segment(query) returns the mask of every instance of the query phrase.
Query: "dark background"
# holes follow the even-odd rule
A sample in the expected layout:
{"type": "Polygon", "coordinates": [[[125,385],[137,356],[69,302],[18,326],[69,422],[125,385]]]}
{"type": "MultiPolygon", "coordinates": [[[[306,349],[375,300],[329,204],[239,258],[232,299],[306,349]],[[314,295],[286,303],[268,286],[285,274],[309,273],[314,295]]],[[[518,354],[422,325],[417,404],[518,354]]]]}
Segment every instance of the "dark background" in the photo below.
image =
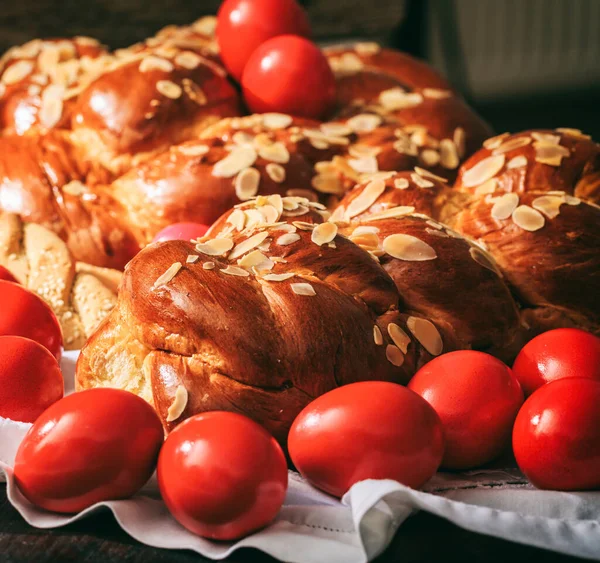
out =
{"type": "MultiPolygon", "coordinates": [[[[316,39],[324,43],[359,38],[372,39],[406,50],[429,61],[447,75],[497,131],[516,131],[532,127],[576,127],[600,139],[600,0],[301,0],[310,15],[316,39]]],[[[168,23],[186,24],[203,15],[216,13],[221,0],[2,0],[0,14],[0,51],[35,37],[82,35],[94,36],[112,47],[123,47],[150,35],[168,23]]]]}

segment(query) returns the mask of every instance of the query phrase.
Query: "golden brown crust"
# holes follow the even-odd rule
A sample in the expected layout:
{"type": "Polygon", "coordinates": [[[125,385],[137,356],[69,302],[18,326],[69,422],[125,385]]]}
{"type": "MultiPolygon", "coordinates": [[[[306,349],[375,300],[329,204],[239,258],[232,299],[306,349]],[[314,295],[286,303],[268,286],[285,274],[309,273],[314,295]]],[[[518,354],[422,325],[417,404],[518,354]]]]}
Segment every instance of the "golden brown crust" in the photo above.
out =
{"type": "Polygon", "coordinates": [[[25,224],[15,215],[0,214],[0,264],[8,268],[24,286],[40,295],[52,308],[60,323],[66,350],[79,349],[116,304],[116,291],[102,280],[108,277],[114,280],[120,277],[120,271],[101,269],[103,277],[95,276],[91,267],[78,268],[65,243],[51,231],[39,225],[31,223],[25,224]]]}
{"type": "Polygon", "coordinates": [[[197,247],[186,241],[154,244],[142,251],[127,267],[119,297],[119,306],[84,349],[76,372],[79,389],[97,385],[120,385],[117,369],[101,367],[98,358],[116,348],[120,359],[113,365],[140,365],[133,377],[152,388],[153,403],[168,430],[183,418],[204,410],[221,409],[242,412],[264,424],[282,443],[297,412],[314,397],[344,383],[366,379],[380,379],[405,382],[431,355],[415,337],[408,336],[411,316],[397,311],[398,293],[392,280],[367,252],[335,232],[333,223],[319,231],[304,223],[298,227],[277,221],[273,226],[259,225],[201,242],[197,247]],[[186,389],[187,402],[181,417],[169,421],[168,412],[181,385],[186,389]],[[398,341],[398,331],[407,335],[403,351],[395,345],[389,332],[391,325],[398,341]],[[216,246],[225,244],[222,255],[216,255],[216,246]]]}
{"type": "Polygon", "coordinates": [[[10,137],[0,138],[0,211],[18,214],[26,221],[40,224],[56,233],[66,241],[75,259],[101,266],[120,268],[140,249],[124,220],[122,207],[99,185],[92,190],[82,183],[85,177],[85,171],[74,157],[68,138],[60,132],[52,132],[46,136],[10,137]]]}

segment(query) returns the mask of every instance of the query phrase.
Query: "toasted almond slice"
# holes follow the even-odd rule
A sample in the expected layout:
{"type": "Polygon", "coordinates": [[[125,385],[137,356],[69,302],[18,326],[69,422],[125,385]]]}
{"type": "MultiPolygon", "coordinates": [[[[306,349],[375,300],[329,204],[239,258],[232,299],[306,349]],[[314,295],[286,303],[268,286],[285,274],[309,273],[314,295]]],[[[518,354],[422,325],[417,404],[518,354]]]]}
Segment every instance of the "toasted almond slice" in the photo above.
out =
{"type": "Polygon", "coordinates": [[[286,233],[294,233],[298,230],[297,229],[293,224],[286,223],[284,223],[279,226],[276,227],[272,230],[282,231],[286,233]]]}
{"type": "Polygon", "coordinates": [[[236,195],[241,201],[246,201],[256,196],[257,195],[261,178],[260,173],[257,169],[251,167],[243,170],[236,176],[234,184],[236,195]]]}
{"type": "Polygon", "coordinates": [[[269,204],[258,208],[258,212],[259,211],[263,217],[263,223],[269,225],[275,223],[279,220],[281,214],[279,212],[274,206],[269,204]]]}
{"type": "MultiPolygon", "coordinates": [[[[462,127],[458,127],[454,130],[453,137],[453,141],[456,147],[456,150],[459,158],[463,158],[465,154],[466,148],[466,133],[462,127]]],[[[442,148],[440,143],[440,149],[442,148]]]]}
{"type": "Polygon", "coordinates": [[[418,147],[411,139],[407,137],[408,138],[402,138],[397,141],[392,145],[394,149],[401,154],[405,154],[411,156],[418,156],[418,147]]]}
{"type": "Polygon", "coordinates": [[[559,145],[561,139],[560,135],[554,135],[546,133],[536,132],[532,132],[531,137],[537,141],[542,143],[559,145]]]}
{"type": "Polygon", "coordinates": [[[476,187],[474,191],[475,195],[485,195],[494,193],[496,191],[498,184],[498,180],[495,178],[491,178],[491,179],[476,187]]]}
{"type": "Polygon", "coordinates": [[[423,88],[423,95],[428,98],[435,99],[443,99],[448,98],[452,96],[452,92],[446,89],[428,88],[423,88]]]}
{"type": "Polygon", "coordinates": [[[455,169],[459,166],[460,162],[458,151],[456,145],[454,141],[449,139],[442,139],[439,146],[440,162],[441,166],[447,169],[451,170],[455,169]]]}
{"type": "Polygon", "coordinates": [[[198,144],[200,145],[182,145],[176,148],[179,152],[187,156],[204,156],[210,151],[210,147],[206,145],[198,144]]]}
{"type": "Polygon", "coordinates": [[[196,68],[203,62],[203,58],[193,52],[189,51],[186,51],[179,54],[175,57],[174,62],[178,65],[189,70],[192,70],[196,68]]]}
{"type": "Polygon", "coordinates": [[[419,187],[424,189],[434,187],[434,183],[416,173],[412,173],[411,176],[411,180],[419,187]]]}
{"type": "Polygon", "coordinates": [[[370,222],[376,220],[386,219],[391,218],[397,218],[405,216],[411,214],[415,211],[415,207],[411,206],[397,206],[386,209],[385,211],[368,216],[365,220],[370,222]]]}
{"type": "Polygon", "coordinates": [[[359,42],[354,45],[354,49],[359,55],[367,57],[375,55],[379,53],[381,49],[380,45],[374,42],[359,42]]]}
{"type": "Polygon", "coordinates": [[[264,242],[269,235],[269,231],[263,231],[256,234],[237,244],[233,249],[228,258],[229,260],[233,260],[243,255],[257,247],[264,242]]]}
{"type": "Polygon", "coordinates": [[[363,145],[359,144],[355,144],[350,146],[348,150],[348,154],[353,157],[358,159],[366,157],[372,157],[376,156],[381,152],[381,148],[376,146],[363,145]]]}
{"type": "Polygon", "coordinates": [[[403,234],[393,234],[385,238],[383,242],[383,249],[386,253],[395,258],[407,261],[426,261],[436,259],[437,255],[434,249],[429,245],[423,241],[411,235],[403,234]]]}
{"type": "Polygon", "coordinates": [[[343,136],[339,136],[327,135],[320,130],[312,129],[303,129],[303,134],[309,139],[314,142],[324,143],[324,145],[318,145],[314,148],[327,148],[331,145],[339,145],[344,146],[349,145],[350,142],[349,139],[343,136]]]}
{"type": "Polygon", "coordinates": [[[552,166],[560,166],[563,158],[570,156],[570,151],[566,147],[559,145],[542,142],[537,141],[534,145],[536,151],[535,162],[543,163],[552,166]]]}
{"type": "Polygon", "coordinates": [[[589,135],[584,134],[581,130],[572,128],[557,128],[554,130],[560,133],[575,137],[580,139],[587,140],[591,139],[591,136],[589,135]]]}
{"type": "Polygon", "coordinates": [[[377,234],[381,231],[378,227],[372,226],[364,226],[362,225],[355,228],[352,233],[352,236],[356,236],[366,234],[377,234]]]}
{"type": "Polygon", "coordinates": [[[379,248],[379,238],[377,234],[373,233],[363,233],[358,235],[352,234],[349,239],[355,244],[359,246],[364,249],[374,251],[379,248]]]}
{"type": "Polygon", "coordinates": [[[492,155],[496,155],[503,154],[510,151],[529,145],[532,141],[531,137],[527,136],[523,136],[521,137],[517,137],[504,142],[492,151],[492,155]]]}
{"type": "Polygon", "coordinates": [[[440,153],[433,149],[424,149],[419,155],[420,160],[422,161],[425,166],[436,166],[440,161],[440,153]]]}
{"type": "Polygon", "coordinates": [[[405,354],[407,353],[408,347],[411,342],[410,338],[402,328],[398,325],[394,323],[389,323],[387,329],[389,334],[392,340],[397,347],[405,354]]]}
{"type": "Polygon", "coordinates": [[[268,175],[273,181],[277,183],[281,183],[285,181],[286,177],[286,171],[284,167],[279,164],[275,163],[269,163],[266,167],[266,171],[268,175]]]}
{"type": "Polygon", "coordinates": [[[438,356],[443,350],[443,342],[440,334],[435,325],[428,320],[411,316],[407,320],[407,326],[410,331],[421,344],[431,355],[438,356]]]}
{"type": "Polygon", "coordinates": [[[379,96],[379,103],[388,111],[395,111],[414,107],[421,104],[423,101],[423,96],[418,93],[407,93],[403,88],[395,87],[381,92],[379,96]]]}
{"type": "Polygon", "coordinates": [[[409,181],[405,178],[397,178],[394,182],[394,187],[397,189],[403,190],[408,189],[410,185],[409,181]]]}
{"type": "Polygon", "coordinates": [[[329,222],[325,222],[316,226],[312,231],[311,238],[312,242],[320,246],[324,244],[332,242],[335,238],[338,231],[338,227],[333,223],[329,222]]]}
{"type": "Polygon", "coordinates": [[[284,144],[280,142],[276,142],[270,145],[260,147],[258,153],[260,157],[266,160],[277,163],[282,164],[288,163],[290,159],[290,154],[288,150],[284,144]]]}
{"type": "Polygon", "coordinates": [[[288,115],[280,113],[266,113],[262,115],[262,123],[265,128],[273,130],[284,129],[290,126],[293,122],[293,118],[288,115]]]}
{"type": "Polygon", "coordinates": [[[362,192],[354,199],[349,204],[346,211],[346,216],[349,218],[359,215],[370,208],[384,192],[386,188],[385,182],[381,180],[375,180],[366,185],[362,192]]]}
{"type": "Polygon", "coordinates": [[[379,115],[373,114],[359,114],[347,120],[347,124],[354,132],[359,133],[365,133],[370,132],[377,128],[382,122],[382,119],[379,115]]]}
{"type": "Polygon", "coordinates": [[[497,220],[504,220],[509,218],[517,207],[519,203],[519,196],[515,193],[507,193],[497,198],[491,210],[492,217],[497,220]]]}
{"type": "Polygon", "coordinates": [[[159,287],[168,283],[175,277],[182,267],[181,262],[175,262],[160,276],[156,280],[153,285],[152,290],[156,289],[159,287]]]}
{"type": "Polygon", "coordinates": [[[181,97],[182,93],[182,88],[177,84],[169,80],[159,80],[156,84],[156,88],[159,93],[170,99],[177,99],[181,97]]]}
{"type": "Polygon", "coordinates": [[[541,212],[549,218],[552,219],[559,215],[560,211],[560,206],[565,202],[564,198],[556,196],[548,195],[535,198],[532,202],[532,207],[536,210],[541,212]]]}
{"type": "Polygon", "coordinates": [[[338,175],[330,174],[320,174],[312,178],[311,183],[312,187],[317,191],[321,193],[332,194],[336,194],[340,195],[344,193],[344,187],[342,181],[338,175]]]}
{"type": "Polygon", "coordinates": [[[301,236],[296,233],[287,233],[283,235],[282,235],[276,240],[276,244],[280,245],[281,246],[286,246],[294,243],[301,239],[301,236]]]}
{"type": "Polygon", "coordinates": [[[333,122],[328,123],[324,123],[320,125],[320,129],[323,134],[327,136],[342,137],[352,135],[353,129],[346,124],[333,122]]]}
{"type": "Polygon", "coordinates": [[[311,284],[307,283],[292,283],[290,285],[293,292],[298,295],[309,296],[315,296],[316,294],[314,288],[311,284]]]}
{"type": "Polygon", "coordinates": [[[4,84],[11,85],[19,82],[31,74],[34,68],[34,64],[30,61],[24,60],[20,60],[8,67],[4,72],[1,79],[4,84]]]}
{"type": "Polygon", "coordinates": [[[512,158],[507,164],[507,168],[509,169],[513,169],[526,166],[528,162],[526,157],[523,155],[519,155],[517,156],[512,158]]]}
{"type": "Polygon", "coordinates": [[[219,256],[223,255],[227,252],[232,249],[234,244],[232,238],[215,238],[203,243],[198,243],[195,247],[197,251],[210,256],[219,256]]]}
{"type": "Polygon", "coordinates": [[[375,344],[379,346],[383,344],[383,336],[381,331],[377,325],[374,325],[373,330],[373,335],[375,344]]]}
{"type": "Polygon", "coordinates": [[[246,218],[245,212],[239,209],[235,209],[229,216],[227,219],[227,223],[232,224],[236,231],[241,231],[244,229],[246,218]]]}
{"type": "Polygon", "coordinates": [[[308,189],[298,188],[293,188],[286,191],[286,196],[291,197],[299,197],[303,199],[308,200],[308,202],[318,202],[318,195],[314,193],[314,191],[308,189]]]}
{"type": "Polygon", "coordinates": [[[362,158],[352,159],[348,159],[348,164],[356,171],[360,173],[364,173],[369,174],[375,173],[379,171],[377,158],[373,156],[367,156],[362,158]]]}
{"type": "Polygon", "coordinates": [[[565,202],[569,205],[575,206],[580,204],[581,203],[581,199],[577,197],[569,195],[565,195],[565,202]]]}
{"type": "Polygon", "coordinates": [[[483,147],[489,150],[495,149],[495,148],[499,147],[502,143],[510,134],[507,132],[502,134],[501,134],[488,139],[483,142],[483,147]]]}
{"type": "Polygon", "coordinates": [[[239,266],[248,269],[252,268],[260,272],[261,271],[270,270],[274,267],[275,263],[268,257],[259,250],[254,250],[246,255],[238,261],[239,266]]]}
{"type": "Polygon", "coordinates": [[[236,131],[231,137],[234,143],[241,146],[246,145],[252,145],[254,141],[255,137],[244,131],[236,131]]]}
{"type": "Polygon", "coordinates": [[[248,271],[242,268],[236,266],[230,265],[229,264],[226,268],[222,269],[220,269],[221,273],[228,275],[236,276],[241,277],[247,277],[250,275],[248,271]]]}
{"type": "Polygon", "coordinates": [[[283,273],[281,274],[269,274],[262,276],[261,280],[262,279],[267,281],[278,282],[284,281],[289,279],[295,276],[297,274],[293,273],[283,273]]]}
{"type": "Polygon", "coordinates": [[[215,267],[215,263],[211,261],[208,261],[203,263],[203,269],[208,270],[213,270],[215,267]]]}
{"type": "Polygon", "coordinates": [[[64,102],[63,101],[65,89],[62,85],[52,84],[45,88],[41,96],[41,106],[39,112],[39,119],[42,126],[49,129],[55,126],[60,120],[62,116],[64,102]]]}
{"type": "Polygon", "coordinates": [[[393,345],[387,345],[386,350],[386,357],[390,363],[391,363],[395,366],[400,367],[404,362],[404,355],[399,348],[393,345]]]}
{"type": "Polygon", "coordinates": [[[213,165],[212,176],[229,178],[233,177],[241,171],[254,165],[257,158],[257,154],[253,147],[241,146],[233,149],[228,156],[213,165]]]}
{"type": "Polygon", "coordinates": [[[514,210],[512,217],[513,222],[519,227],[527,231],[533,232],[539,230],[544,226],[545,222],[544,216],[538,211],[526,205],[521,205],[514,210]]]}
{"type": "Polygon", "coordinates": [[[192,264],[198,261],[199,257],[198,255],[188,255],[186,259],[186,263],[191,264],[192,264]]]}
{"type": "Polygon", "coordinates": [[[505,154],[486,157],[468,170],[463,173],[462,182],[465,187],[474,187],[483,183],[495,176],[503,167],[505,162],[505,154]]]}
{"type": "Polygon", "coordinates": [[[153,55],[148,55],[142,59],[139,65],[139,71],[143,73],[152,71],[153,70],[157,70],[165,72],[170,72],[174,70],[174,66],[169,60],[153,55]]]}
{"type": "Polygon", "coordinates": [[[179,385],[176,390],[174,399],[167,412],[166,422],[172,422],[178,419],[183,413],[187,405],[188,401],[188,392],[184,385],[179,385]]]}

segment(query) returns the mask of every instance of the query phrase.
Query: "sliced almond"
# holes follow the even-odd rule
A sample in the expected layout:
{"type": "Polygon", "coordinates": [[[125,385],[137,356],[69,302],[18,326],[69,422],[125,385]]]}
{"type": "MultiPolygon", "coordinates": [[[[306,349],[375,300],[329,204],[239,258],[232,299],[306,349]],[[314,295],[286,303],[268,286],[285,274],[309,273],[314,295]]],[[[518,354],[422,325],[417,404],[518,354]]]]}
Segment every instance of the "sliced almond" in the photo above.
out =
{"type": "Polygon", "coordinates": [[[374,325],[373,330],[373,335],[375,344],[379,346],[383,344],[383,336],[381,331],[377,325],[374,325]]]}
{"type": "Polygon", "coordinates": [[[355,144],[350,146],[348,150],[349,155],[353,157],[358,159],[366,157],[373,157],[378,155],[381,151],[381,147],[375,147],[367,145],[355,144]]]}
{"type": "Polygon", "coordinates": [[[546,133],[536,132],[532,132],[531,135],[532,138],[539,142],[549,144],[554,144],[558,145],[560,142],[560,135],[555,135],[546,133]]]}
{"type": "Polygon", "coordinates": [[[448,98],[452,96],[452,92],[446,89],[428,88],[423,88],[423,95],[428,98],[435,99],[444,99],[448,98]]]}
{"type": "Polygon", "coordinates": [[[342,195],[344,192],[344,186],[340,177],[332,174],[323,174],[312,177],[311,183],[312,187],[317,191],[321,193],[342,195]]]}
{"type": "Polygon", "coordinates": [[[471,246],[469,249],[470,256],[474,259],[473,260],[483,267],[487,268],[493,272],[497,275],[500,275],[491,257],[482,249],[476,246],[471,246]]]}
{"type": "Polygon", "coordinates": [[[228,251],[232,249],[234,244],[232,238],[216,238],[208,241],[204,243],[198,243],[195,247],[197,251],[210,256],[221,256],[228,252],[228,251]]]}
{"type": "Polygon", "coordinates": [[[179,152],[187,156],[196,156],[198,157],[206,155],[210,150],[210,146],[199,144],[201,145],[180,145],[177,149],[179,152]]]}
{"type": "Polygon", "coordinates": [[[269,163],[266,167],[266,171],[268,175],[273,181],[277,183],[281,183],[285,181],[286,177],[286,171],[284,167],[279,164],[275,163],[269,163]]]}
{"type": "Polygon", "coordinates": [[[581,203],[581,199],[577,197],[569,195],[565,195],[565,203],[569,205],[576,206],[580,204],[581,203]]]}
{"type": "Polygon", "coordinates": [[[243,255],[257,247],[265,241],[265,239],[269,237],[269,231],[262,231],[237,244],[233,249],[228,258],[229,260],[233,260],[243,255]]]}
{"type": "Polygon", "coordinates": [[[149,72],[153,70],[157,70],[169,73],[175,69],[172,63],[166,59],[153,55],[148,55],[140,62],[139,67],[140,72],[144,73],[149,72]]]}
{"type": "Polygon", "coordinates": [[[248,271],[242,268],[236,266],[230,265],[223,269],[220,269],[221,273],[228,275],[242,277],[247,277],[250,275],[248,271]]]}
{"type": "Polygon", "coordinates": [[[517,156],[512,158],[507,164],[507,168],[509,169],[513,169],[526,166],[528,162],[526,157],[523,155],[519,155],[517,156]]]}
{"type": "Polygon", "coordinates": [[[214,262],[210,261],[208,261],[202,264],[203,269],[208,270],[213,270],[215,267],[216,266],[214,262]]]}
{"type": "Polygon", "coordinates": [[[284,129],[290,126],[293,122],[293,118],[288,115],[280,113],[266,113],[262,115],[262,122],[263,126],[269,129],[273,130],[284,129]]]}
{"type": "Polygon", "coordinates": [[[542,142],[536,142],[534,145],[536,152],[535,161],[552,166],[560,166],[563,158],[570,156],[570,151],[566,147],[559,145],[542,142]]]}
{"type": "Polygon", "coordinates": [[[176,390],[174,399],[169,408],[167,413],[166,422],[172,422],[178,419],[183,413],[187,405],[188,401],[188,392],[184,385],[179,385],[176,390]]]}
{"type": "Polygon", "coordinates": [[[186,259],[186,263],[188,264],[192,264],[198,261],[199,257],[198,255],[188,255],[186,259]]]}
{"type": "Polygon", "coordinates": [[[513,222],[519,227],[527,231],[533,232],[539,230],[544,226],[545,222],[544,216],[538,211],[526,205],[521,205],[514,210],[512,217],[513,222]]]}
{"type": "Polygon", "coordinates": [[[290,159],[290,154],[284,143],[276,142],[270,145],[260,147],[258,153],[260,157],[266,160],[277,163],[282,164],[288,163],[290,159]]]}
{"type": "Polygon", "coordinates": [[[179,54],[175,57],[174,62],[178,65],[189,70],[192,70],[198,67],[202,63],[204,59],[195,53],[190,51],[186,51],[179,54]]]}
{"type": "Polygon", "coordinates": [[[437,255],[434,249],[429,245],[423,241],[411,235],[403,234],[393,234],[385,238],[383,242],[383,249],[386,253],[395,258],[407,261],[426,261],[436,259],[437,255]]]}
{"type": "Polygon", "coordinates": [[[560,133],[575,137],[580,139],[587,140],[591,139],[591,136],[589,135],[584,134],[581,130],[572,128],[556,128],[555,130],[560,133]]]}
{"type": "Polygon", "coordinates": [[[378,54],[381,50],[380,45],[374,42],[359,42],[354,45],[354,49],[359,55],[364,56],[372,56],[378,54]]]}
{"type": "Polygon", "coordinates": [[[63,99],[65,92],[63,85],[51,84],[45,88],[41,96],[41,105],[39,113],[39,119],[42,126],[49,129],[55,126],[61,120],[63,109],[63,99]]]}
{"type": "Polygon", "coordinates": [[[491,179],[476,187],[474,191],[475,195],[485,195],[494,193],[496,191],[498,184],[498,180],[495,178],[491,178],[491,179]]]}
{"type": "Polygon", "coordinates": [[[241,146],[232,150],[228,156],[213,165],[212,175],[218,177],[231,178],[243,170],[252,166],[255,162],[257,158],[257,154],[253,147],[241,146]]]}
{"type": "Polygon", "coordinates": [[[398,325],[394,323],[389,323],[387,329],[389,334],[392,340],[397,347],[405,354],[407,353],[408,347],[411,342],[410,338],[402,328],[398,325]]]}
{"type": "Polygon", "coordinates": [[[293,292],[298,295],[309,296],[315,296],[316,294],[314,288],[311,284],[307,283],[292,283],[290,285],[293,292]]]}
{"type": "Polygon", "coordinates": [[[277,244],[281,246],[286,246],[294,243],[301,239],[301,236],[296,233],[287,233],[277,238],[276,243],[277,244]]]}
{"type": "Polygon", "coordinates": [[[260,172],[256,169],[251,167],[243,170],[236,176],[234,184],[236,195],[241,201],[245,201],[255,197],[258,192],[261,177],[260,172]]]}
{"type": "Polygon", "coordinates": [[[407,189],[410,185],[409,181],[405,178],[397,178],[394,182],[394,186],[396,189],[403,190],[407,189]]]}
{"type": "Polygon", "coordinates": [[[423,101],[423,96],[418,93],[408,93],[403,89],[399,87],[395,87],[381,92],[379,96],[379,103],[388,111],[396,111],[414,107],[420,105],[423,101]]]}
{"type": "Polygon", "coordinates": [[[168,283],[175,277],[182,267],[181,262],[175,262],[160,276],[157,279],[154,283],[152,289],[156,289],[159,287],[168,283]]]}
{"type": "Polygon", "coordinates": [[[248,269],[252,268],[259,272],[262,271],[271,270],[274,266],[275,263],[268,257],[259,250],[255,250],[245,255],[242,259],[238,261],[239,266],[248,269]]]}
{"type": "Polygon", "coordinates": [[[349,204],[346,211],[346,217],[351,218],[362,213],[370,208],[384,192],[386,188],[385,182],[381,180],[375,180],[366,185],[362,192],[354,199],[349,204]]]}
{"type": "Polygon", "coordinates": [[[382,118],[380,116],[373,114],[359,114],[347,120],[347,124],[354,132],[359,133],[365,133],[370,132],[377,128],[382,122],[382,118]]]}
{"type": "Polygon", "coordinates": [[[232,224],[236,231],[241,231],[244,229],[246,217],[245,213],[239,209],[235,209],[229,216],[227,219],[227,223],[232,224]]]}
{"type": "Polygon", "coordinates": [[[371,174],[378,172],[378,162],[376,157],[372,156],[367,156],[362,158],[352,159],[348,159],[348,164],[356,171],[360,173],[371,174]]]}
{"type": "Polygon", "coordinates": [[[407,320],[407,326],[410,331],[421,344],[431,355],[438,356],[443,350],[443,342],[440,334],[435,325],[428,320],[415,317],[409,317],[407,320]]]}
{"type": "Polygon", "coordinates": [[[259,213],[263,216],[263,223],[269,225],[277,222],[281,215],[279,211],[272,205],[268,204],[258,208],[259,213]]]}
{"type": "Polygon", "coordinates": [[[350,240],[355,244],[366,250],[373,251],[377,250],[379,247],[379,238],[377,234],[373,233],[364,233],[356,235],[354,233],[350,236],[350,240]]]}
{"type": "Polygon", "coordinates": [[[400,349],[394,345],[387,345],[386,350],[386,357],[390,363],[391,363],[395,366],[400,367],[404,362],[404,355],[400,349]]]}
{"type": "Polygon", "coordinates": [[[11,85],[21,81],[33,72],[34,66],[31,61],[24,60],[20,60],[9,66],[2,75],[1,79],[4,84],[11,85]]]}
{"type": "Polygon", "coordinates": [[[503,142],[509,135],[509,133],[504,133],[499,135],[498,135],[488,139],[483,142],[483,147],[489,150],[495,149],[500,146],[503,142]]]}
{"type": "Polygon", "coordinates": [[[177,84],[169,80],[159,80],[156,84],[156,88],[159,93],[170,99],[177,99],[181,97],[182,93],[182,88],[177,84]]]}
{"type": "Polygon", "coordinates": [[[529,145],[532,141],[531,137],[527,136],[523,136],[521,137],[517,137],[504,142],[492,151],[492,155],[496,155],[503,154],[510,151],[529,145]]]}
{"type": "Polygon", "coordinates": [[[327,136],[340,137],[352,135],[353,129],[346,124],[340,123],[330,122],[332,123],[324,123],[320,125],[320,130],[327,136]]]}
{"type": "MultiPolygon", "coordinates": [[[[459,158],[463,158],[465,154],[466,148],[466,134],[463,128],[457,127],[454,131],[453,136],[453,140],[456,147],[457,153],[459,158]]],[[[440,144],[440,150],[442,147],[440,142],[440,144]]]]}
{"type": "Polygon", "coordinates": [[[497,198],[491,210],[492,217],[497,220],[504,220],[509,218],[517,207],[519,203],[519,196],[515,193],[508,193],[497,198]]]}
{"type": "Polygon", "coordinates": [[[366,221],[371,221],[384,219],[404,217],[405,216],[411,214],[415,211],[415,206],[397,206],[389,208],[382,212],[371,215],[366,218],[366,221]]]}
{"type": "Polygon", "coordinates": [[[329,222],[325,222],[316,226],[312,231],[311,237],[311,241],[319,246],[332,242],[335,238],[338,231],[338,227],[333,223],[329,222]]]}
{"type": "Polygon", "coordinates": [[[427,179],[416,173],[412,173],[411,175],[411,179],[418,187],[426,189],[429,188],[434,187],[434,183],[431,181],[427,179]]]}
{"type": "Polygon", "coordinates": [[[366,234],[377,234],[381,231],[378,227],[370,226],[362,226],[362,225],[355,228],[352,233],[352,236],[356,236],[366,234]]]}
{"type": "Polygon", "coordinates": [[[505,154],[486,157],[485,158],[463,173],[462,182],[465,187],[474,187],[483,183],[495,176],[503,167],[505,162],[505,154]]]}
{"type": "Polygon", "coordinates": [[[566,201],[561,197],[549,195],[539,197],[535,198],[532,202],[532,207],[536,210],[541,212],[549,218],[552,219],[559,215],[560,211],[560,206],[566,201]]]}
{"type": "Polygon", "coordinates": [[[279,282],[287,280],[295,276],[297,274],[291,273],[284,273],[282,274],[269,274],[262,276],[261,280],[262,279],[267,280],[265,281],[279,282]]]}

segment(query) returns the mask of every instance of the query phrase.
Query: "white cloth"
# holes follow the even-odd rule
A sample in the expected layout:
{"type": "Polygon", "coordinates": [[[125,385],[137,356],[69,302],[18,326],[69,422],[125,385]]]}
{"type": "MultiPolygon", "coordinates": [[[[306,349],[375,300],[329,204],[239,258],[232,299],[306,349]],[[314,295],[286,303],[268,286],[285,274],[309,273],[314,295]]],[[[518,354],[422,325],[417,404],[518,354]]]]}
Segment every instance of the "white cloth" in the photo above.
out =
{"type": "MultiPolygon", "coordinates": [[[[241,547],[255,547],[283,561],[303,563],[348,563],[369,561],[385,550],[399,526],[416,510],[426,510],[469,530],[577,556],[600,560],[600,492],[568,493],[538,491],[531,487],[516,470],[473,471],[461,474],[439,474],[421,491],[415,491],[389,480],[359,482],[339,501],[312,488],[295,473],[290,472],[288,493],[284,505],[274,524],[236,543],[212,542],[191,534],[172,518],[160,498],[154,478],[132,499],[102,503],[74,516],[59,515],[40,510],[28,503],[15,485],[11,468],[17,448],[30,425],[0,419],[0,475],[6,473],[8,500],[33,527],[52,528],[66,525],[106,506],[111,510],[120,526],[135,539],[150,546],[171,549],[191,549],[209,558],[222,559],[241,547]]],[[[66,353],[63,362],[67,393],[72,391],[72,378],[76,354],[66,353]]]]}

